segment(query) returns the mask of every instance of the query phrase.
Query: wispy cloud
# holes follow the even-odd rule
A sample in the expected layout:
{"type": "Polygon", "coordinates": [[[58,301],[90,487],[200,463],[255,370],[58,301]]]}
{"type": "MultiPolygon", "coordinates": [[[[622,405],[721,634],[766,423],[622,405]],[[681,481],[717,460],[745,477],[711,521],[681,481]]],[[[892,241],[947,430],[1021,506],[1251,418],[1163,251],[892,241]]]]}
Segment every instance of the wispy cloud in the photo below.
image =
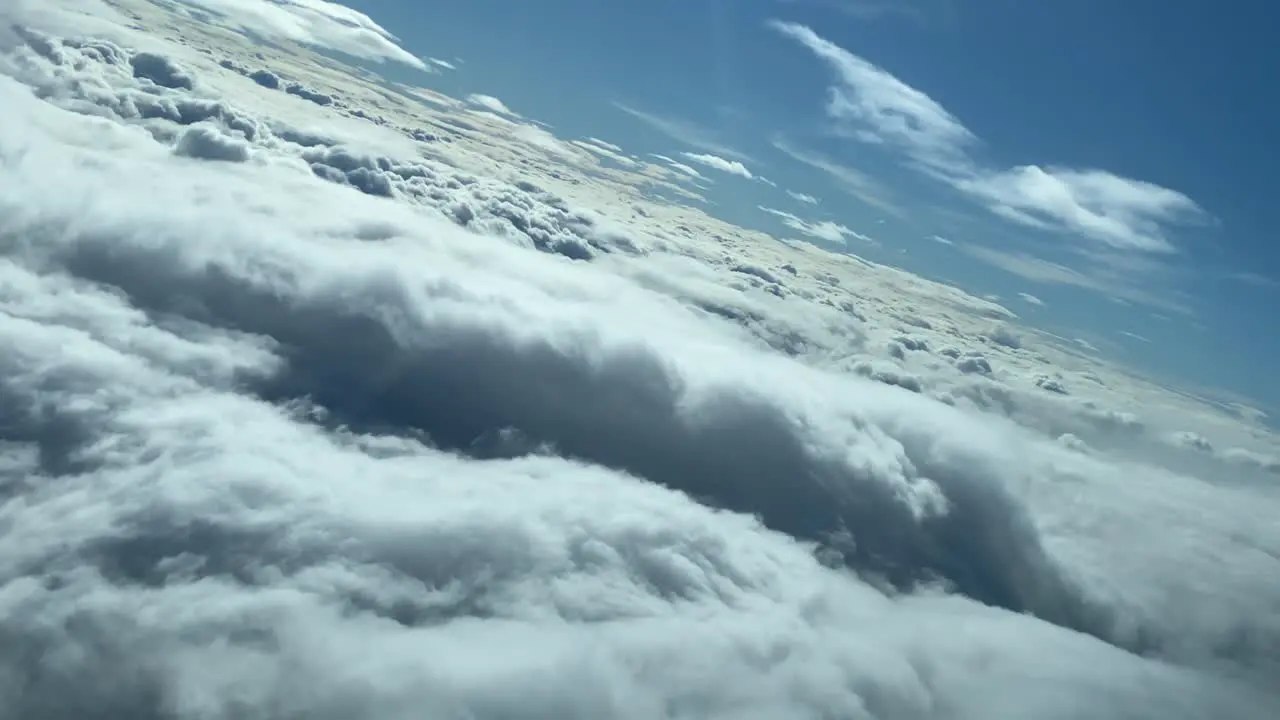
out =
{"type": "Polygon", "coordinates": [[[875,243],[873,239],[843,225],[830,221],[807,221],[791,213],[767,207],[760,206],[759,209],[781,219],[784,225],[807,236],[833,243],[844,244],[850,237],[869,243],[875,243]]]}
{"type": "Polygon", "coordinates": [[[806,204],[815,205],[819,203],[819,200],[815,197],[811,195],[790,190],[786,190],[787,194],[793,199],[799,202],[806,204]]]}
{"type": "Polygon", "coordinates": [[[840,124],[842,133],[860,141],[880,145],[904,155],[909,165],[974,197],[1002,217],[1024,225],[1073,233],[1121,251],[1172,252],[1175,248],[1166,235],[1169,227],[1204,217],[1204,212],[1191,198],[1172,189],[1094,169],[1085,170],[1027,165],[1004,169],[983,167],[970,154],[979,139],[958,119],[930,97],[881,68],[823,38],[806,26],[774,21],[770,26],[808,48],[834,70],[839,81],[832,87],[826,113],[840,124]]]}
{"type": "Polygon", "coordinates": [[[861,171],[838,162],[819,153],[794,146],[781,136],[776,136],[771,140],[774,147],[795,160],[825,173],[831,177],[841,189],[868,204],[895,215],[902,215],[902,210],[886,197],[887,193],[878,181],[861,171]]]}
{"type": "Polygon", "coordinates": [[[958,249],[982,262],[1024,279],[1043,284],[1071,286],[1099,293],[1117,301],[1133,302],[1186,315],[1194,315],[1188,304],[1171,292],[1160,292],[1139,287],[1123,278],[1100,272],[1085,272],[1022,252],[1011,252],[970,244],[957,244],[958,249]]]}
{"type": "Polygon", "coordinates": [[[1023,301],[1035,306],[1043,306],[1045,303],[1038,297],[1029,293],[1023,292],[1019,292],[1018,295],[1023,301]]]}
{"type": "Polygon", "coordinates": [[[685,119],[645,111],[614,100],[611,104],[616,108],[682,144],[723,157],[743,162],[753,162],[748,155],[728,146],[720,140],[713,131],[685,119]]]}
{"type": "Polygon", "coordinates": [[[936,242],[946,245],[952,245],[955,243],[953,241],[944,237],[937,235],[933,235],[929,237],[936,242]]]}
{"type": "Polygon", "coordinates": [[[699,180],[706,180],[707,178],[694,168],[686,164],[680,162],[668,156],[660,154],[651,154],[651,157],[661,161],[672,168],[689,177],[699,180]]]}
{"type": "Polygon", "coordinates": [[[743,163],[735,160],[728,160],[717,155],[682,152],[681,156],[693,162],[730,174],[753,180],[754,176],[743,163]]]}

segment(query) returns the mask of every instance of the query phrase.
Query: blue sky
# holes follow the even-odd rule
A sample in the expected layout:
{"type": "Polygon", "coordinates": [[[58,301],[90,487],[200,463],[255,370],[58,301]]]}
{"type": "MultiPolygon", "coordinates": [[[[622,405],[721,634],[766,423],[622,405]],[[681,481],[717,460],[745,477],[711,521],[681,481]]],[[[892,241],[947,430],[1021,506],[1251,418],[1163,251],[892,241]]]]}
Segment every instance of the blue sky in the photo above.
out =
{"type": "Polygon", "coordinates": [[[414,52],[459,62],[459,71],[414,81],[455,94],[490,93],[526,116],[549,123],[560,137],[598,136],[637,154],[711,153],[741,162],[779,187],[699,168],[716,182],[708,194],[714,215],[778,234],[793,235],[762,204],[812,220],[832,220],[877,239],[878,247],[850,240],[850,251],[960,285],[977,294],[993,293],[1030,323],[1066,336],[1084,337],[1138,368],[1195,385],[1222,387],[1280,409],[1271,359],[1280,348],[1272,310],[1280,306],[1280,253],[1271,230],[1272,169],[1280,165],[1280,144],[1272,139],[1279,102],[1268,68],[1280,67],[1269,30],[1280,20],[1280,6],[1260,0],[1235,0],[1228,12],[1209,2],[976,0],[617,0],[432,0],[345,0],[392,31],[414,52]],[[797,202],[784,189],[820,197],[816,207],[797,202]],[[1027,304],[1017,293],[1034,293],[1045,305],[1027,304]],[[845,168],[844,180],[819,166],[845,168]]]}

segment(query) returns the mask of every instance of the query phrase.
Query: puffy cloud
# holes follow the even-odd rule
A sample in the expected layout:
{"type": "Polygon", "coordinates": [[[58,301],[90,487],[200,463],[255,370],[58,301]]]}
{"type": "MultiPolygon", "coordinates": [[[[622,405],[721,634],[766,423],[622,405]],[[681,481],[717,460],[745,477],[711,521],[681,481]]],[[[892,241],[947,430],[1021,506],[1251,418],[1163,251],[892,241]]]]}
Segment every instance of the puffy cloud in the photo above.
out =
{"type": "Polygon", "coordinates": [[[1114,249],[1162,253],[1175,249],[1165,236],[1167,227],[1203,217],[1203,210],[1190,198],[1177,191],[1095,169],[1072,169],[1030,165],[1007,169],[991,169],[980,166],[968,152],[978,139],[964,124],[932,98],[883,69],[821,37],[808,27],[792,23],[772,22],[772,28],[805,46],[833,69],[839,79],[831,93],[826,112],[844,125],[851,137],[864,142],[883,145],[905,154],[915,166],[986,203],[993,212],[1021,224],[1071,232],[1114,249]]]}
{"type": "Polygon", "coordinates": [[[696,163],[730,174],[737,175],[749,179],[754,179],[753,175],[741,162],[734,160],[727,160],[716,155],[682,152],[681,156],[696,163]]]}
{"type": "MultiPolygon", "coordinates": [[[[18,46],[0,81],[0,172],[23,182],[0,183],[0,437],[0,670],[1,718],[306,716],[311,717],[867,717],[1274,717],[1276,653],[1274,502],[1266,495],[1114,459],[1086,433],[1092,453],[995,416],[936,402],[928,394],[947,377],[928,348],[982,342],[963,318],[994,309],[951,289],[815,249],[762,247],[682,209],[653,204],[644,219],[654,239],[527,179],[502,179],[422,155],[409,120],[382,109],[403,130],[369,123],[371,137],[401,134],[404,152],[378,151],[287,125],[275,92],[221,98],[196,96],[206,82],[158,91],[106,53],[43,37],[53,53],[18,46]],[[245,163],[208,162],[176,149],[194,135],[237,140],[252,151],[245,163]],[[869,332],[900,357],[850,357],[869,332]],[[557,249],[571,240],[591,249],[584,257],[557,249]],[[766,341],[799,335],[786,354],[766,341]]],[[[986,397],[1016,409],[1073,400],[980,378],[986,397]]],[[[332,119],[343,109],[288,102],[287,112],[332,119]]],[[[1024,349],[990,345],[1010,368],[1029,361],[1024,349]]],[[[199,44],[206,29],[185,25],[183,41],[199,44]]],[[[571,171],[559,165],[541,171],[548,184],[571,171]]],[[[523,142],[492,132],[485,145],[523,142]]]]}

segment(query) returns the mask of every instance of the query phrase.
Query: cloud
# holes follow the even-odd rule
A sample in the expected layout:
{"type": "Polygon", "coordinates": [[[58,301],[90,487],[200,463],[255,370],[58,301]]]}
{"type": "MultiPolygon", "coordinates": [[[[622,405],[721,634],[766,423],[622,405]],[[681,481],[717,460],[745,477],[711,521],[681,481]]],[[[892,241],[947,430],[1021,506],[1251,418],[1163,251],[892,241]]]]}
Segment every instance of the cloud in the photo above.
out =
{"type": "Polygon", "coordinates": [[[1037,306],[1043,306],[1044,304],[1043,300],[1036,296],[1025,292],[1019,292],[1018,295],[1021,299],[1029,304],[1037,306]]]}
{"type": "Polygon", "coordinates": [[[669,137],[681,143],[716,155],[743,163],[753,162],[749,156],[724,144],[709,130],[695,123],[683,119],[645,111],[614,100],[613,107],[633,117],[669,137]]]}
{"type": "Polygon", "coordinates": [[[807,236],[833,243],[842,244],[846,243],[849,238],[854,238],[865,242],[874,243],[872,239],[845,226],[831,221],[823,221],[813,222],[804,220],[793,214],[779,210],[761,206],[760,210],[780,218],[786,226],[807,236]]]}
{"type": "Polygon", "coordinates": [[[942,237],[938,235],[931,235],[930,238],[936,242],[946,245],[954,245],[954,242],[952,240],[942,237]]]}
{"type": "Polygon", "coordinates": [[[1130,278],[1114,275],[1114,266],[1108,271],[1096,269],[1090,272],[1085,272],[1023,252],[1013,252],[965,243],[957,246],[963,252],[985,263],[1028,280],[1046,284],[1071,286],[1089,290],[1126,302],[1134,302],[1187,315],[1194,314],[1190,307],[1176,295],[1170,292],[1150,291],[1132,284],[1130,278]]]}
{"type": "Polygon", "coordinates": [[[651,154],[651,156],[659,160],[687,176],[699,180],[706,180],[707,178],[701,174],[698,170],[686,164],[680,162],[668,156],[659,154],[651,154]]]}
{"type": "Polygon", "coordinates": [[[776,136],[771,140],[774,147],[795,160],[825,173],[833,179],[842,190],[868,204],[896,215],[902,215],[902,210],[886,197],[887,193],[878,181],[861,171],[835,161],[821,154],[794,146],[782,136],[776,136]]]}
{"type": "MultiPolygon", "coordinates": [[[[0,184],[0,491],[0,686],[6,689],[0,718],[147,717],[713,717],[1112,717],[1276,716],[1275,505],[1270,495],[1089,453],[990,414],[942,404],[925,393],[954,369],[933,341],[983,343],[959,324],[978,301],[923,280],[837,255],[763,244],[677,207],[650,205],[663,219],[642,227],[610,227],[608,216],[547,188],[572,167],[530,161],[516,180],[459,161],[478,146],[520,157],[525,143],[496,129],[446,161],[423,155],[421,141],[370,120],[359,126],[386,154],[290,125],[275,92],[204,98],[198,69],[191,88],[158,88],[123,68],[115,51],[42,36],[49,54],[22,43],[0,60],[0,173],[23,181],[0,184]],[[177,155],[183,137],[212,129],[249,147],[244,163],[177,155]],[[848,357],[867,331],[895,337],[902,357],[848,357]],[[820,353],[826,322],[851,343],[832,366],[820,353]],[[853,321],[859,304],[870,314],[891,311],[911,332],[853,321]],[[777,327],[804,330],[784,351],[761,340],[777,327]],[[687,243],[640,239],[688,223],[687,243]]],[[[255,46],[197,24],[154,23],[152,34],[251,57],[255,46]]],[[[967,397],[1017,405],[1029,397],[983,375],[967,397]]],[[[1030,339],[1017,349],[992,344],[984,356],[998,377],[1030,351],[1030,339]]],[[[290,102],[294,122],[332,123],[339,108],[290,102]]],[[[423,126],[420,103],[378,106],[403,127],[423,126]]],[[[366,81],[352,75],[342,97],[360,97],[366,81]]],[[[608,208],[617,186],[591,197],[608,208]]],[[[1040,403],[1073,401],[1040,391],[1040,403]]]]}
{"type": "Polygon", "coordinates": [[[509,109],[500,99],[489,95],[479,94],[472,94],[467,96],[467,102],[497,114],[512,117],[519,117],[518,114],[509,109]]]}
{"type": "Polygon", "coordinates": [[[176,0],[181,4],[215,13],[220,20],[234,27],[250,30],[268,38],[281,39],[322,47],[378,62],[390,60],[421,69],[427,69],[423,61],[399,46],[397,38],[362,13],[342,5],[324,0],[176,0]]]}
{"type": "Polygon", "coordinates": [[[786,190],[787,194],[793,199],[804,204],[815,205],[819,203],[819,200],[815,197],[811,195],[790,190],[786,190]]]}
{"type": "Polygon", "coordinates": [[[1166,236],[1169,227],[1201,219],[1205,212],[1192,200],[1180,192],[1095,169],[1083,170],[1029,165],[997,170],[981,166],[971,155],[979,140],[963,123],[925,93],[909,85],[878,66],[834,44],[802,25],[773,21],[771,27],[808,48],[834,70],[839,80],[832,88],[826,112],[842,124],[845,133],[859,141],[881,145],[904,154],[910,164],[985,203],[996,214],[1023,225],[1072,233],[1106,246],[1127,251],[1170,252],[1175,248],[1166,236]]]}
{"type": "Polygon", "coordinates": [[[457,66],[453,63],[442,59],[431,57],[425,59],[432,64],[441,68],[452,71],[457,70],[457,66]]]}
{"type": "Polygon", "coordinates": [[[750,179],[755,178],[752,174],[741,162],[728,160],[714,155],[682,152],[681,156],[689,160],[720,171],[750,179]]]}

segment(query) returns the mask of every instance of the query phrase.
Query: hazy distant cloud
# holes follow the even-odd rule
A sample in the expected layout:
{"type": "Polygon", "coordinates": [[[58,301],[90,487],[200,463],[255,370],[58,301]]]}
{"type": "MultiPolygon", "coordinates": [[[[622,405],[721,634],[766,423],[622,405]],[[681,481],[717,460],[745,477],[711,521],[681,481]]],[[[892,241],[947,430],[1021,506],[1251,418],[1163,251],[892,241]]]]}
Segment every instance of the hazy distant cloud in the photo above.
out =
{"type": "Polygon", "coordinates": [[[924,23],[938,16],[945,18],[950,16],[953,11],[952,0],[778,0],[785,4],[829,9],[860,20],[878,20],[888,18],[904,18],[912,21],[924,23]]]}
{"type": "Polygon", "coordinates": [[[794,214],[762,206],[758,209],[782,219],[783,224],[807,236],[833,243],[844,244],[850,237],[867,242],[875,242],[871,238],[855,231],[843,225],[830,221],[821,221],[813,222],[804,220],[794,214]]]}
{"type": "Polygon", "coordinates": [[[724,144],[718,140],[713,132],[687,120],[641,110],[620,102],[615,101],[611,103],[614,107],[673,139],[686,145],[726,158],[745,163],[751,161],[750,157],[724,144]]]}
{"type": "Polygon", "coordinates": [[[392,60],[421,69],[427,69],[423,60],[401,48],[398,39],[363,13],[327,0],[289,0],[285,2],[268,2],[264,0],[176,0],[181,4],[198,7],[213,13],[226,22],[270,38],[279,38],[332,49],[354,56],[376,61],[392,60]]]}
{"type": "Polygon", "coordinates": [[[1090,272],[1085,272],[1023,252],[1012,252],[966,243],[955,246],[965,253],[985,263],[1028,280],[1048,284],[1072,286],[1096,292],[1117,301],[1134,302],[1187,315],[1194,314],[1189,306],[1173,294],[1148,290],[1104,272],[1102,268],[1095,268],[1090,272]]]}
{"type": "Polygon", "coordinates": [[[774,147],[795,160],[825,173],[831,177],[842,190],[868,204],[896,215],[902,215],[902,210],[886,198],[887,193],[880,182],[863,172],[838,162],[819,153],[794,146],[782,136],[775,136],[771,141],[774,147]]]}
{"type": "Polygon", "coordinates": [[[818,198],[808,194],[790,190],[786,190],[787,194],[796,201],[806,204],[815,205],[819,203],[818,198]]]}
{"type": "Polygon", "coordinates": [[[1255,273],[1246,271],[1240,271],[1229,274],[1229,278],[1256,287],[1267,288],[1280,288],[1280,280],[1255,273]]]}
{"type": "Polygon", "coordinates": [[[1023,301],[1036,306],[1043,306],[1044,304],[1043,300],[1036,296],[1025,292],[1019,292],[1018,295],[1023,301]]]}
{"type": "Polygon", "coordinates": [[[1071,232],[1119,250],[1166,252],[1175,249],[1166,237],[1167,227],[1203,218],[1201,207],[1184,194],[1146,182],[1125,178],[1100,170],[1083,170],[1030,165],[1004,169],[983,168],[969,153],[978,138],[953,115],[926,94],[870,62],[826,40],[807,27],[792,23],[773,22],[770,26],[807,47],[834,70],[838,78],[827,106],[827,114],[844,125],[844,132],[857,140],[893,148],[906,156],[912,166],[984,202],[993,212],[1015,222],[1040,228],[1071,232]]]}
{"type": "Polygon", "coordinates": [[[936,242],[946,245],[952,245],[955,243],[953,241],[944,237],[937,235],[931,235],[930,238],[936,242]]]}
{"type": "Polygon", "coordinates": [[[709,154],[699,154],[682,151],[681,156],[689,160],[726,173],[736,175],[748,179],[754,179],[753,175],[741,162],[733,160],[727,160],[718,156],[709,154]]]}
{"type": "Polygon", "coordinates": [[[1150,339],[1142,335],[1128,331],[1119,331],[1118,334],[1144,343],[1149,343],[1152,341],[1150,339]]]}
{"type": "Polygon", "coordinates": [[[439,67],[449,70],[456,70],[458,66],[448,61],[428,56],[427,61],[439,67]]]}

